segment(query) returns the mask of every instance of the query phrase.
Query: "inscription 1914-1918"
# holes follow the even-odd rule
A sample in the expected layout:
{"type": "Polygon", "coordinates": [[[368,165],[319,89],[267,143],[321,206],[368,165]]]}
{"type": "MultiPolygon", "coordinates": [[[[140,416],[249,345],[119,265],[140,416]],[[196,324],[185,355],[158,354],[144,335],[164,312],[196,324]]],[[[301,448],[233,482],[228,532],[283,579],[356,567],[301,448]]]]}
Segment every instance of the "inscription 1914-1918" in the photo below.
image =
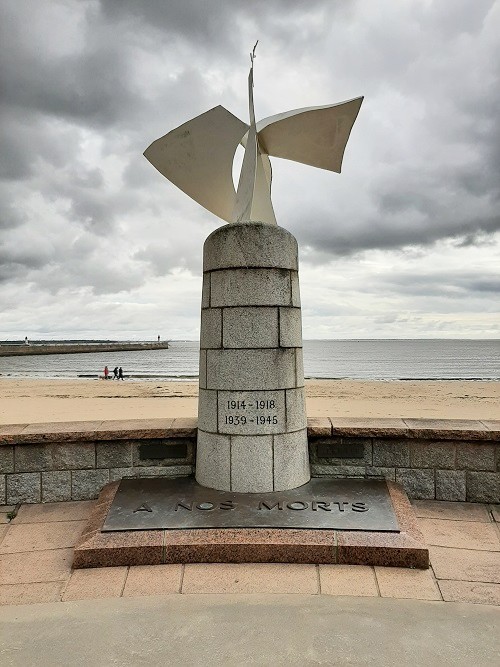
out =
{"type": "Polygon", "coordinates": [[[285,392],[281,390],[264,392],[219,392],[218,401],[218,432],[238,434],[252,434],[278,433],[285,431],[285,392]]]}

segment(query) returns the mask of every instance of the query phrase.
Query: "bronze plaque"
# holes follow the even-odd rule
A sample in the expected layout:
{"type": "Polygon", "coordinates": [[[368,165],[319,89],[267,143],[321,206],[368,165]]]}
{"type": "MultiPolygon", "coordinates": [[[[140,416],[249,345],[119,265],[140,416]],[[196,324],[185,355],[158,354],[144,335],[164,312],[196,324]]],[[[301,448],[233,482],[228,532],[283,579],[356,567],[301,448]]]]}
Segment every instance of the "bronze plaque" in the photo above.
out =
{"type": "Polygon", "coordinates": [[[308,483],[298,488],[286,491],[266,493],[238,493],[215,490],[200,486],[193,478],[122,479],[103,526],[102,532],[160,529],[256,528],[330,529],[364,531],[400,532],[385,480],[343,479],[313,479],[308,483]]]}

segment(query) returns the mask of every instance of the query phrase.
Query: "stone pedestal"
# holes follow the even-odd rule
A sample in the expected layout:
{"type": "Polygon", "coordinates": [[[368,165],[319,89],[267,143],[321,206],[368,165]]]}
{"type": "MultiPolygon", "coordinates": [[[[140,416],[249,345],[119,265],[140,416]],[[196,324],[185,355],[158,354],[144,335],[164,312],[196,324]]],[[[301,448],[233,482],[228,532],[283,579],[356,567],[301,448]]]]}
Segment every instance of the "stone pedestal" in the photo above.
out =
{"type": "Polygon", "coordinates": [[[310,478],[307,438],[303,367],[297,243],[292,234],[280,227],[256,222],[230,224],[217,229],[207,238],[204,247],[200,350],[200,368],[196,480],[204,486],[225,491],[257,493],[291,489],[307,483],[310,478]]]}

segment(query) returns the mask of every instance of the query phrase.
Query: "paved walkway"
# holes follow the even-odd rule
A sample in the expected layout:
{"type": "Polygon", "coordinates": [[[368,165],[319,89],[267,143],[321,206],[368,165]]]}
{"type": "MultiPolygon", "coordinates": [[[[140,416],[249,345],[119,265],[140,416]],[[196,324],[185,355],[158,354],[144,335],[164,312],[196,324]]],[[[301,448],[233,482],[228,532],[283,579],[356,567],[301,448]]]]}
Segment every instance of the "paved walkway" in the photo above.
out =
{"type": "Polygon", "coordinates": [[[427,501],[414,501],[419,523],[430,549],[432,567],[428,570],[341,565],[253,564],[200,564],[121,567],[71,570],[73,547],[84,526],[94,501],[22,505],[11,522],[7,513],[15,508],[2,508],[0,531],[0,604],[9,605],[72,601],[87,599],[167,595],[214,594],[280,594],[376,597],[474,603],[500,606],[500,508],[492,505],[427,501]]]}

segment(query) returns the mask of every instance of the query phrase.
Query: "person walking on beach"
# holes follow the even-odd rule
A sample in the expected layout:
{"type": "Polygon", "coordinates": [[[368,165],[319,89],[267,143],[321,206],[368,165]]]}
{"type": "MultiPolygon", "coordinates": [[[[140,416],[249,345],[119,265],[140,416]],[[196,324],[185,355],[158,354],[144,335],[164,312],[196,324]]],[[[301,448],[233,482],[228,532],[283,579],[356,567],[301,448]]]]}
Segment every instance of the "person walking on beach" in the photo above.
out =
{"type": "Polygon", "coordinates": [[[122,368],[121,366],[118,371],[118,379],[124,380],[122,368]]]}
{"type": "Polygon", "coordinates": [[[109,372],[109,370],[106,364],[104,371],[104,377],[106,381],[108,378],[109,372]]]}
{"type": "Polygon", "coordinates": [[[113,379],[117,379],[118,381],[118,367],[115,367],[113,371],[113,379]]]}

